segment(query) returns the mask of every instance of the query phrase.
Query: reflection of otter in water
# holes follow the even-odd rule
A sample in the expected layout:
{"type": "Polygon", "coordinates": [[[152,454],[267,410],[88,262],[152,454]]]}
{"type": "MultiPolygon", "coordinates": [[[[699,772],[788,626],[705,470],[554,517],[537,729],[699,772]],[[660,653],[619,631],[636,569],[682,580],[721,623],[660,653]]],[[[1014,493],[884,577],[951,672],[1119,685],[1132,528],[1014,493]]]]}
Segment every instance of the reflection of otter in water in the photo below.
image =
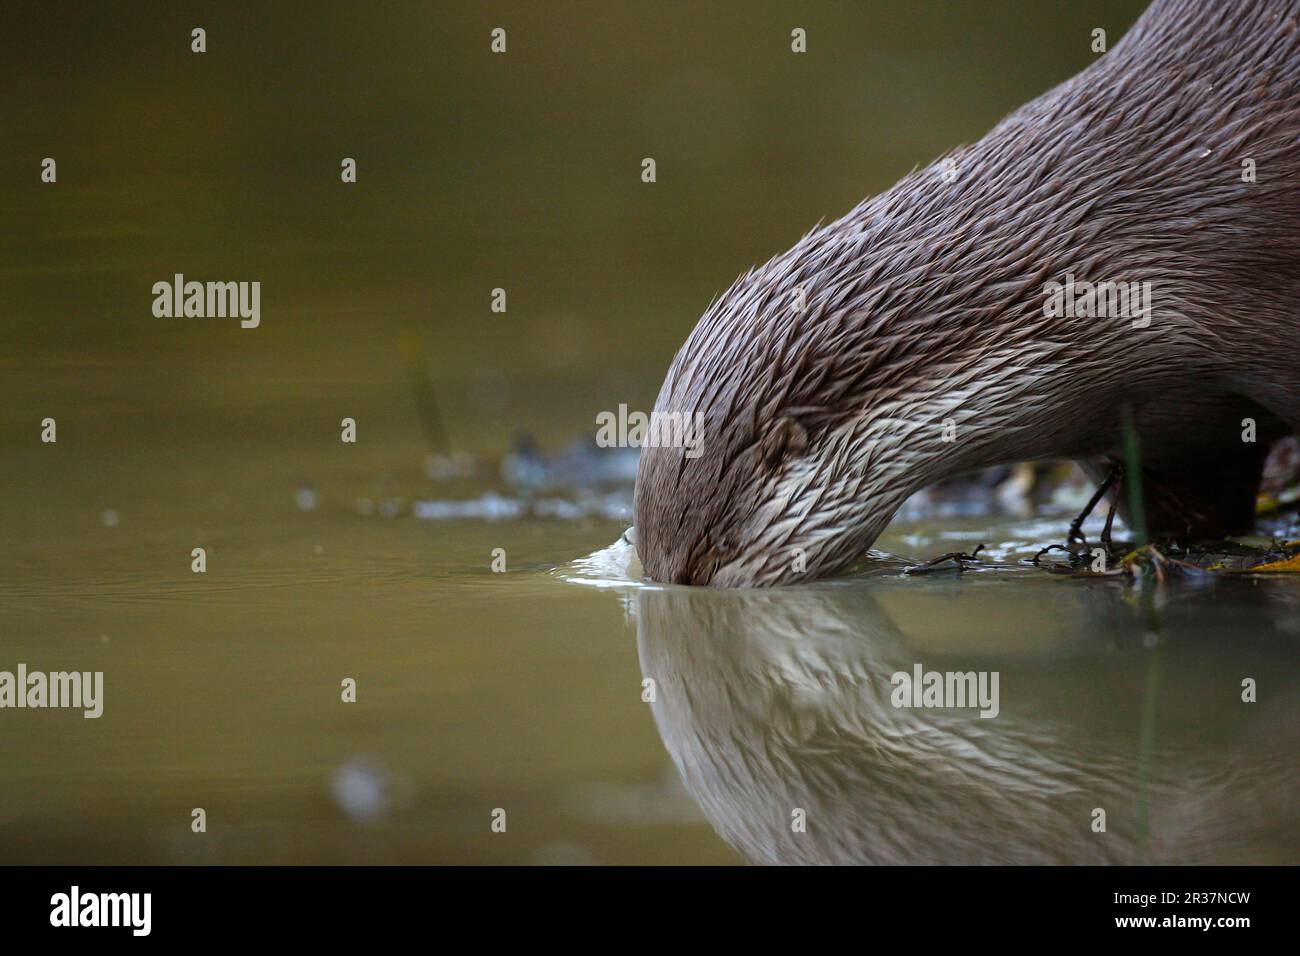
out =
{"type": "Polygon", "coordinates": [[[1067,658],[1001,654],[983,662],[912,648],[865,587],[831,587],[778,592],[648,588],[637,595],[638,641],[643,674],[657,682],[653,717],[685,784],[719,834],[752,861],[770,863],[924,863],[1295,862],[1300,851],[1300,822],[1297,818],[1297,729],[1294,703],[1232,706],[1234,680],[1222,678],[1226,659],[1205,661],[1203,646],[1183,654],[1175,641],[1158,651],[1097,655],[1086,643],[1067,658]],[[1001,670],[1001,714],[982,720],[974,710],[898,709],[891,705],[891,675],[919,663],[942,670],[1001,670]],[[1149,759],[1139,756],[1140,721],[1154,654],[1162,655],[1156,735],[1149,759]],[[1092,832],[1094,807],[1106,810],[1107,833],[1092,832]],[[805,811],[806,832],[794,832],[794,811],[805,811]],[[1144,839],[1139,822],[1144,807],[1149,829],[1144,839]]]}

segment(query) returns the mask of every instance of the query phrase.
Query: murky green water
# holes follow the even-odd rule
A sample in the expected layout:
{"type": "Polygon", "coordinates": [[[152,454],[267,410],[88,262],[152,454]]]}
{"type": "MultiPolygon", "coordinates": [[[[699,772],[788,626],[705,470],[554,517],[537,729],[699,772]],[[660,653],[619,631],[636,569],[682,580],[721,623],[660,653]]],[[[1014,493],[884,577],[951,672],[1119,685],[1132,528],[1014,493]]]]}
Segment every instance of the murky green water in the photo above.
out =
{"type": "MultiPolygon", "coordinates": [[[[617,539],[624,524],[610,520],[426,521],[410,516],[410,500],[448,489],[417,475],[418,444],[395,442],[378,449],[217,429],[149,432],[150,468],[103,436],[78,450],[72,418],[55,445],[24,452],[3,482],[10,508],[0,540],[0,668],[104,671],[104,716],[93,721],[66,710],[0,712],[5,785],[0,792],[0,855],[6,862],[727,862],[739,860],[1197,860],[1295,862],[1300,845],[1297,808],[1299,591],[1288,581],[1230,581],[1168,597],[1160,641],[1144,643],[1145,620],[1131,588],[1020,571],[905,578],[894,561],[872,562],[851,579],[763,594],[642,586],[617,539]],[[969,710],[898,710],[889,704],[891,674],[921,664],[926,670],[999,671],[1000,715],[986,720],[969,710]],[[1259,703],[1240,702],[1244,677],[1259,681],[1259,703]],[[207,548],[207,573],[191,572],[191,548],[207,548]],[[493,548],[506,549],[508,573],[489,570],[493,548]],[[1094,808],[1107,810],[1108,833],[1090,831],[1094,808]],[[206,810],[207,833],[190,832],[192,809],[206,810]],[[315,489],[311,511],[295,494],[303,478],[315,489]],[[357,702],[342,702],[340,681],[355,678],[357,702]],[[495,809],[506,810],[506,833],[491,830],[495,809]],[[794,810],[805,811],[805,833],[791,831],[794,810]],[[643,701],[645,678],[655,680],[654,703],[643,701]],[[412,467],[375,469],[374,458],[412,467]]],[[[983,539],[1009,562],[1051,537],[1059,522],[1008,521],[895,527],[881,547],[904,556],[928,556],[983,539]]]]}

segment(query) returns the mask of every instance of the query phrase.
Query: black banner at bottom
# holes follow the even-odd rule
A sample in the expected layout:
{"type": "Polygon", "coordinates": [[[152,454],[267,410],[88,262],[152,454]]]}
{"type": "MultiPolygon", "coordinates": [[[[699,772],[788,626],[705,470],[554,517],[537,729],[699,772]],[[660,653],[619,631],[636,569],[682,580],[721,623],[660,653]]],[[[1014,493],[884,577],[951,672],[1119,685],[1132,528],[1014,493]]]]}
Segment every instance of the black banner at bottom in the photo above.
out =
{"type": "Polygon", "coordinates": [[[1287,868],[1074,868],[712,869],[406,868],[188,867],[166,868],[13,868],[0,868],[0,914],[7,938],[66,936],[81,945],[117,940],[160,939],[169,941],[243,939],[339,940],[399,932],[464,931],[495,940],[510,932],[607,937],[611,922],[661,938],[667,927],[723,927],[729,938],[758,937],[811,920],[859,922],[861,931],[887,936],[896,932],[928,941],[975,932],[984,940],[1043,938],[1043,933],[1184,940],[1197,936],[1227,942],[1260,930],[1277,932],[1291,921],[1295,870],[1287,868]]]}

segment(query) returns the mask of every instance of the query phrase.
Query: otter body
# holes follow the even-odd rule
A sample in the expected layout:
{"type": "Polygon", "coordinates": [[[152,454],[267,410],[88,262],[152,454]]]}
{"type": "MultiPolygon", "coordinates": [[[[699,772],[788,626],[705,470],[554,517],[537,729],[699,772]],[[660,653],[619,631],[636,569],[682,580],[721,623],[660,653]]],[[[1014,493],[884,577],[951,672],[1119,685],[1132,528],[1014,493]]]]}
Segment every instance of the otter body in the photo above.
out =
{"type": "Polygon", "coordinates": [[[673,361],[655,411],[704,415],[702,454],[689,460],[678,447],[645,448],[639,467],[635,504],[639,552],[647,572],[658,581],[725,586],[766,586],[833,574],[868,548],[907,496],[928,484],[977,467],[1042,458],[1075,458],[1095,472],[1122,458],[1122,410],[1129,405],[1141,442],[1146,519],[1152,534],[1189,539],[1236,533],[1251,526],[1259,477],[1270,442],[1300,427],[1300,0],[1157,0],[1112,51],[1074,78],[1010,115],[982,140],[905,179],[741,278],[709,308],[673,361]],[[1148,315],[1061,315],[1047,304],[1047,289],[1067,282],[1148,284],[1148,315]]]}

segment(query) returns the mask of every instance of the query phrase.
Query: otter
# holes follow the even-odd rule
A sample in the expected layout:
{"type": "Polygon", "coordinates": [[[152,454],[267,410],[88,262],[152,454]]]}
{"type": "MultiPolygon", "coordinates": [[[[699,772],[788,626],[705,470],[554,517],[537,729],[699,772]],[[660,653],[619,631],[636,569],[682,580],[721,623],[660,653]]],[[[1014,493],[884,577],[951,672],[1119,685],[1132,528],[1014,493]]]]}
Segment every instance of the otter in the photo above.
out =
{"type": "MultiPolygon", "coordinates": [[[[864,553],[908,496],[928,484],[985,466],[1051,458],[1078,460],[1096,477],[1122,460],[1125,408],[1141,447],[1141,484],[1147,528],[1153,537],[1203,540],[1238,532],[1252,525],[1256,490],[1270,443],[1300,428],[1300,0],[1155,0],[1118,44],[1078,75],[1011,114],[982,139],[907,177],[739,279],[708,308],[670,365],[655,412],[704,416],[699,457],[668,446],[643,448],[633,500],[639,553],[646,572],[657,581],[725,587],[778,585],[833,574],[864,553]],[[1049,302],[1065,283],[1150,283],[1148,314],[1073,318],[1049,302]]],[[[1126,520],[1134,503],[1121,490],[1116,505],[1126,520]]]]}

